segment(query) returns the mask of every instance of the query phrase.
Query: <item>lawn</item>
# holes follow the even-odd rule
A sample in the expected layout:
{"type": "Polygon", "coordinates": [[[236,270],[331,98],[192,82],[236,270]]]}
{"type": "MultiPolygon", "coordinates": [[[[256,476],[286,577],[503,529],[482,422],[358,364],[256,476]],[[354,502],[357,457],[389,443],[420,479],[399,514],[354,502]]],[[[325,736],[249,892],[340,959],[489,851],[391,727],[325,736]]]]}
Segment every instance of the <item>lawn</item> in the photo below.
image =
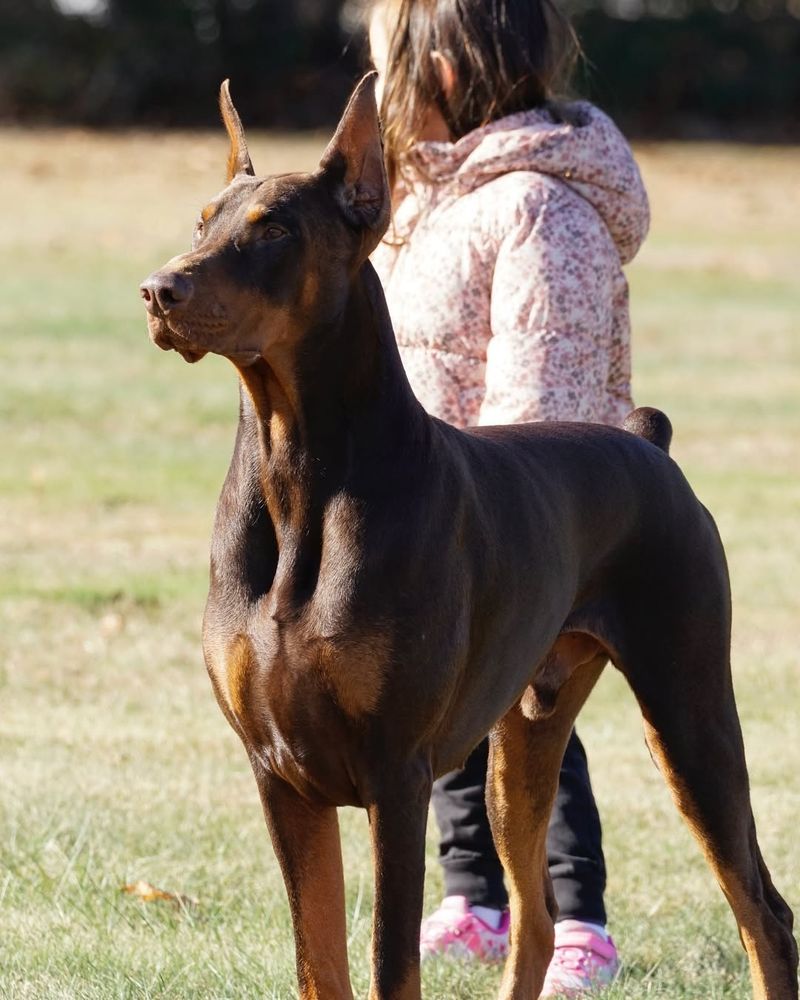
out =
{"type": "MultiPolygon", "coordinates": [[[[238,403],[234,372],[217,357],[192,367],[150,345],[136,286],[150,270],[187,246],[197,209],[221,186],[225,149],[222,134],[149,135],[0,131],[4,202],[0,241],[0,764],[0,996],[12,998],[287,998],[295,995],[291,931],[283,886],[268,843],[247,758],[214,703],[202,662],[199,637],[212,513],[232,445],[238,403]],[[197,900],[182,906],[141,902],[119,890],[139,878],[197,900]]],[[[665,408],[676,427],[673,453],[718,522],[729,553],[735,598],[734,669],[761,843],[777,884],[795,910],[800,906],[800,674],[797,650],[800,594],[800,150],[678,145],[642,147],[638,152],[653,203],[652,237],[631,269],[637,400],[665,408]]],[[[635,705],[621,678],[609,668],[580,719],[605,828],[611,926],[626,965],[608,1000],[738,1000],[749,995],[746,967],[732,918],[646,753],[635,705]]],[[[342,812],[353,980],[360,996],[367,992],[371,878],[365,818],[350,810],[342,812]]],[[[447,963],[424,970],[425,996],[445,1000],[492,997],[498,971],[447,963]]],[[[260,173],[313,165],[325,137],[260,136],[251,145],[260,173]]],[[[431,826],[426,904],[431,909],[442,891],[431,826]]]]}

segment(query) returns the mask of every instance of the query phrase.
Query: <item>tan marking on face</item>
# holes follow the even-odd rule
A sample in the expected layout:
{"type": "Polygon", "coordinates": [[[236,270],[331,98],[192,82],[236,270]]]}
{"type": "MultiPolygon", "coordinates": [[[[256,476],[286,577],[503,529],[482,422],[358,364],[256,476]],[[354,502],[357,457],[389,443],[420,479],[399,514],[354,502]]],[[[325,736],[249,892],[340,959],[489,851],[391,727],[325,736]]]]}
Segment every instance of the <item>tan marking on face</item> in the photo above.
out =
{"type": "Polygon", "coordinates": [[[300,301],[300,306],[302,311],[305,315],[310,317],[314,315],[316,305],[319,300],[320,290],[319,274],[313,269],[309,269],[304,277],[300,301]]]}
{"type": "Polygon", "coordinates": [[[204,224],[209,222],[213,218],[217,211],[218,205],[211,203],[204,207],[201,213],[201,218],[204,224]]]}
{"type": "Polygon", "coordinates": [[[265,207],[261,204],[252,206],[247,210],[246,217],[246,221],[251,224],[256,224],[260,222],[264,219],[266,211],[265,207]]]}

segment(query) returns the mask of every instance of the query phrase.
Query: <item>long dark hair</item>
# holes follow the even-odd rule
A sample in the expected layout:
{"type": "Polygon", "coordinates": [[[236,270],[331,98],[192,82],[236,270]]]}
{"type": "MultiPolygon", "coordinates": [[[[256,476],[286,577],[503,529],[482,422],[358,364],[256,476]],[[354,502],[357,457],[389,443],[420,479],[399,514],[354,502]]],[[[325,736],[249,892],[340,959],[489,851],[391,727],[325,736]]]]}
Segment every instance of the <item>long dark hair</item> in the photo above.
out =
{"type": "Polygon", "coordinates": [[[545,105],[566,86],[581,48],[568,19],[557,9],[554,0],[379,0],[373,8],[386,8],[387,26],[392,24],[387,14],[397,12],[396,28],[391,32],[388,65],[381,111],[385,130],[385,148],[390,180],[394,183],[402,156],[412,146],[418,136],[428,108],[433,104],[439,109],[454,140],[483,125],[509,114],[545,105]],[[455,85],[449,95],[444,92],[432,52],[438,51],[451,62],[455,72],[455,85]]]}

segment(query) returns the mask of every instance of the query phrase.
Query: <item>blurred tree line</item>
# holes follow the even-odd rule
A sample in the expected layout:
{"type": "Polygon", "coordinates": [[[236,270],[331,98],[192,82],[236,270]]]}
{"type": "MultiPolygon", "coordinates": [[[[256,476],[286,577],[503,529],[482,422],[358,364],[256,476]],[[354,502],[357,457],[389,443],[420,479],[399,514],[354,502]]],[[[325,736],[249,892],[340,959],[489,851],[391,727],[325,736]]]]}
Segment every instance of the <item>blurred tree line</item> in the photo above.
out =
{"type": "MultiPolygon", "coordinates": [[[[334,121],[355,77],[366,64],[361,18],[362,0],[0,0],[0,120],[27,122],[65,122],[98,125],[198,125],[216,122],[215,98],[220,80],[229,75],[237,102],[250,125],[313,127],[334,121]]],[[[587,55],[576,88],[615,114],[631,131],[643,135],[739,135],[775,139],[800,137],[800,0],[567,0],[587,55]]]]}

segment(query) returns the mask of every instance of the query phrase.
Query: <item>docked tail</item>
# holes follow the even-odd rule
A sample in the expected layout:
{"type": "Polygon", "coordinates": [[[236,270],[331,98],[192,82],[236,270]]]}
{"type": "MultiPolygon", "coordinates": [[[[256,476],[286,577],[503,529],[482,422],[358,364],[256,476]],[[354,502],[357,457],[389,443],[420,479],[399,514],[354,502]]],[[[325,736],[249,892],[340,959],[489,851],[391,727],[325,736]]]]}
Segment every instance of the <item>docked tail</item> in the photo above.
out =
{"type": "Polygon", "coordinates": [[[625,419],[623,423],[623,429],[647,440],[668,454],[672,436],[672,426],[667,416],[659,410],[651,407],[641,407],[632,411],[625,419]]]}

